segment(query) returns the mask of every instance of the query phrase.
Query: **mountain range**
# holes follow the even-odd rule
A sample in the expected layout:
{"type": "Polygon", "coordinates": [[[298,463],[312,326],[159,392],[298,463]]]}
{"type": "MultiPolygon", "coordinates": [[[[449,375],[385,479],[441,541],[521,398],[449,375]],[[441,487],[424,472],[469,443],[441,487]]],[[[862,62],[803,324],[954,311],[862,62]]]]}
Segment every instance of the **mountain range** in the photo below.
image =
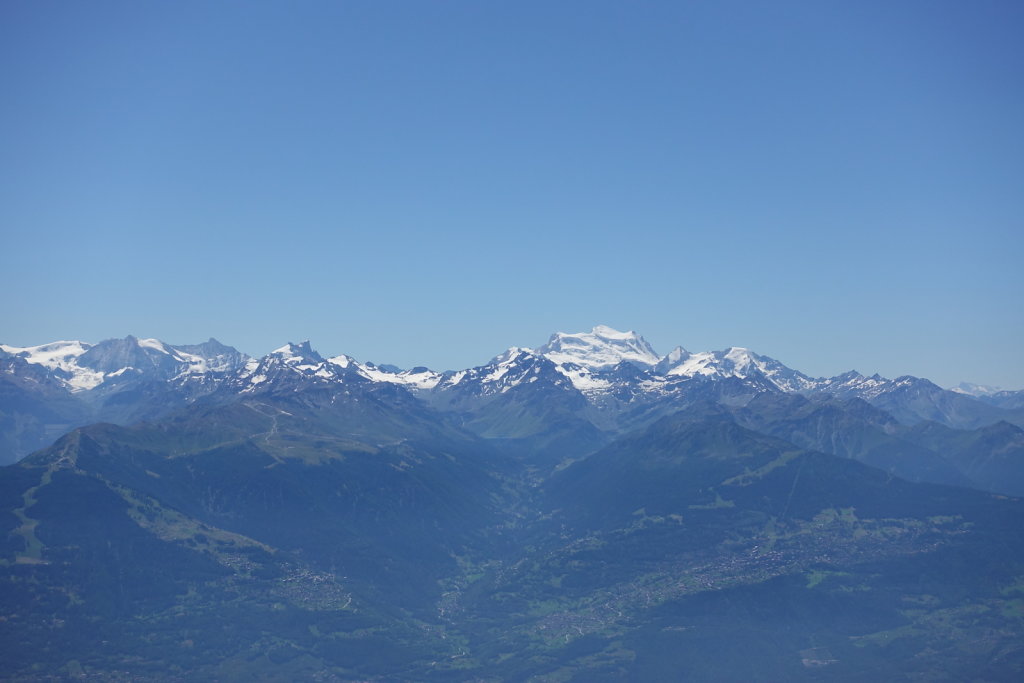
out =
{"type": "Polygon", "coordinates": [[[216,341],[182,347],[139,338],[0,348],[0,436],[8,465],[0,469],[0,662],[9,680],[314,680],[323,681],[880,680],[1018,680],[1024,672],[1024,414],[1019,392],[940,388],[926,379],[866,377],[855,372],[815,379],[747,349],[657,354],[640,335],[600,326],[582,334],[557,333],[537,349],[510,348],[481,367],[443,372],[321,357],[308,342],[287,344],[256,360],[216,341]]]}
{"type": "Polygon", "coordinates": [[[64,341],[24,348],[0,344],[0,463],[14,462],[73,428],[99,422],[125,425],[164,417],[193,404],[221,404],[264,393],[378,384],[382,392],[406,404],[415,401],[477,435],[513,446],[527,445],[535,457],[572,457],[677,411],[705,401],[737,409],[775,435],[784,429],[800,444],[867,462],[915,480],[968,484],[1004,493],[1024,494],[1016,476],[1006,477],[1006,461],[1012,461],[1024,442],[1024,391],[1002,392],[971,386],[945,390],[925,379],[908,376],[891,379],[851,372],[829,378],[812,378],[773,359],[739,347],[713,352],[690,352],[679,346],[661,357],[640,334],[600,326],[579,334],[557,333],[536,349],[512,347],[478,368],[440,372],[421,367],[406,369],[360,362],[346,355],[323,358],[307,342],[289,343],[256,360],[213,339],[202,344],[173,346],[155,339],[111,339],[94,344],[64,341]],[[943,427],[964,432],[956,441],[966,445],[954,454],[928,436],[943,427]],[[818,420],[812,436],[797,422],[818,420]],[[773,417],[751,417],[758,410],[772,412],[773,417]],[[786,410],[784,425],[777,417],[786,410]]]}

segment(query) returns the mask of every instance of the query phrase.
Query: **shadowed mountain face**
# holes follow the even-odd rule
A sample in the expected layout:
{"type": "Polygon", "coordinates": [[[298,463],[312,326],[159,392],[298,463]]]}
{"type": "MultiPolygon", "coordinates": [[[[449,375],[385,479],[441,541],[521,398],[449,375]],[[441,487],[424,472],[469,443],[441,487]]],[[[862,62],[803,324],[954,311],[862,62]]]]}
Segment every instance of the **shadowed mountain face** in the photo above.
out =
{"type": "Polygon", "coordinates": [[[885,410],[904,423],[913,424],[924,421],[933,421],[955,428],[973,429],[1007,419],[1020,423],[1020,412],[1004,409],[958,393],[942,389],[928,380],[911,377],[902,377],[892,381],[886,391],[872,398],[872,404],[885,410]]]}
{"type": "MultiPolygon", "coordinates": [[[[412,652],[436,652],[421,643],[420,618],[434,615],[444,579],[461,574],[460,558],[472,550],[498,556],[503,552],[500,510],[509,509],[504,460],[474,436],[418,413],[393,409],[394,403],[353,387],[341,394],[312,391],[250,397],[242,402],[196,406],[164,422],[125,428],[101,424],[75,431],[50,448],[2,472],[4,547],[4,660],[12,670],[31,671],[41,658],[64,662],[54,671],[70,671],[78,666],[112,675],[129,652],[149,652],[132,674],[158,677],[174,669],[230,677],[235,662],[218,664],[224,657],[237,658],[239,667],[253,666],[245,653],[268,637],[284,649],[264,652],[277,665],[293,659],[292,630],[324,627],[320,647],[351,631],[365,634],[351,644],[366,651],[362,667],[383,667],[385,651],[395,647],[401,663],[404,641],[412,652]],[[181,657],[167,658],[166,646],[192,640],[181,657]],[[55,642],[50,632],[54,618],[66,625],[55,642]]],[[[345,641],[327,659],[351,656],[345,641]]],[[[279,676],[303,678],[303,670],[284,667],[279,676]]]]}
{"type": "Polygon", "coordinates": [[[901,436],[907,441],[919,444],[941,454],[968,478],[971,486],[979,489],[1017,496],[1024,496],[1024,431],[1018,426],[1003,422],[968,431],[954,430],[940,424],[927,422],[902,431],[901,436]]]}
{"type": "Polygon", "coordinates": [[[14,462],[16,454],[21,455],[52,443],[60,436],[74,427],[87,423],[93,417],[87,407],[68,395],[67,391],[46,369],[0,351],[0,366],[4,371],[0,373],[0,463],[14,462]]]}
{"type": "MultiPolygon", "coordinates": [[[[707,680],[813,680],[985,675],[1006,681],[1024,667],[1024,632],[1018,610],[1024,584],[1023,504],[963,488],[915,484],[854,460],[807,449],[743,425],[782,409],[696,404],[545,475],[533,465],[539,456],[480,438],[396,386],[351,382],[341,393],[328,381],[303,389],[265,389],[233,402],[214,396],[159,422],[129,427],[98,425],[74,431],[46,450],[0,472],[0,521],[4,529],[0,655],[13,675],[207,679],[223,678],[438,680],[666,680],[677,676],[707,680]]],[[[815,419],[821,405],[800,408],[815,419]]]]}

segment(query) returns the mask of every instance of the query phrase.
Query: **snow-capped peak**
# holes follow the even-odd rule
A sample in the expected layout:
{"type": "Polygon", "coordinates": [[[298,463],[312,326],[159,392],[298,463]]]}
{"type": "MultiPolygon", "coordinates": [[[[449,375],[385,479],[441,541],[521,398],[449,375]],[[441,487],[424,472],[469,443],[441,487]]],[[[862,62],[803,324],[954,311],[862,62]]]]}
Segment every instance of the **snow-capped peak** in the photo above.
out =
{"type": "Polygon", "coordinates": [[[681,346],[677,346],[659,361],[655,367],[655,371],[659,374],[665,375],[671,369],[679,365],[692,355],[681,346]]]}
{"type": "Polygon", "coordinates": [[[324,362],[324,360],[316,351],[311,348],[310,342],[307,340],[297,344],[289,342],[289,343],[272,351],[269,355],[277,357],[286,364],[294,366],[314,366],[324,362]]]}
{"type": "Polygon", "coordinates": [[[538,357],[531,349],[520,347],[511,347],[505,351],[492,359],[489,364],[480,369],[488,371],[479,378],[484,383],[491,383],[499,381],[508,374],[510,370],[525,360],[534,359],[538,357]]]}
{"type": "Polygon", "coordinates": [[[51,343],[30,347],[19,347],[0,345],[0,349],[10,354],[24,358],[27,362],[45,367],[58,373],[71,391],[79,391],[92,389],[104,381],[104,373],[78,366],[78,359],[93,346],[82,341],[57,341],[51,343]]]}
{"type": "Polygon", "coordinates": [[[497,364],[499,365],[511,363],[524,357],[533,356],[538,355],[533,350],[523,347],[517,347],[513,346],[508,349],[491,360],[489,364],[497,364]]]}
{"type": "Polygon", "coordinates": [[[540,354],[557,364],[572,363],[593,370],[609,370],[623,361],[645,368],[650,368],[656,365],[660,359],[651,346],[643,337],[632,331],[622,332],[608,326],[597,325],[590,332],[570,333],[554,333],[546,344],[536,349],[536,353],[540,354]]]}
{"type": "Polygon", "coordinates": [[[211,337],[207,342],[191,345],[182,345],[171,347],[177,356],[189,365],[184,374],[197,375],[209,372],[226,373],[245,365],[248,357],[235,349],[224,345],[211,337]]]}
{"type": "MultiPolygon", "coordinates": [[[[372,363],[357,364],[360,374],[370,380],[377,382],[385,382],[403,385],[411,389],[420,390],[431,390],[442,380],[442,374],[421,366],[406,370],[389,367],[378,366],[372,363]]],[[[338,359],[332,358],[328,362],[335,363],[338,359]]],[[[354,362],[351,358],[344,356],[350,362],[354,362]]]]}
{"type": "Polygon", "coordinates": [[[968,382],[962,382],[956,386],[950,388],[950,391],[974,397],[990,396],[999,393],[1002,389],[994,386],[977,384],[968,382]]]}
{"type": "Polygon", "coordinates": [[[222,345],[214,339],[199,345],[173,346],[154,338],[137,338],[130,335],[122,339],[107,339],[92,345],[79,341],[60,341],[33,347],[0,346],[3,351],[24,358],[27,362],[45,367],[72,392],[87,391],[105,384],[108,379],[115,379],[120,385],[129,376],[163,380],[182,379],[192,375],[202,375],[209,371],[228,372],[244,363],[246,357],[233,348],[222,345]]]}
{"type": "Polygon", "coordinates": [[[313,349],[308,340],[297,344],[290,342],[274,350],[256,362],[249,361],[238,376],[247,385],[241,391],[252,391],[257,385],[261,385],[273,379],[303,377],[327,379],[336,378],[347,365],[345,359],[352,360],[345,356],[338,356],[327,362],[313,349]]]}
{"type": "Polygon", "coordinates": [[[743,376],[748,373],[753,368],[761,369],[764,364],[763,362],[759,363],[760,358],[751,352],[749,349],[741,347],[729,347],[724,354],[724,358],[731,363],[733,371],[737,374],[743,376]]]}
{"type": "Polygon", "coordinates": [[[327,362],[342,368],[347,368],[355,363],[353,358],[345,354],[341,354],[327,359],[327,362]]]}
{"type": "Polygon", "coordinates": [[[668,376],[692,377],[696,375],[747,378],[753,375],[762,375],[780,389],[787,391],[799,391],[811,389],[816,385],[810,378],[769,357],[759,355],[744,347],[731,347],[723,351],[691,353],[678,349],[681,353],[669,355],[659,363],[658,370],[668,376]]]}
{"type": "Polygon", "coordinates": [[[74,359],[86,352],[92,345],[79,341],[56,341],[51,343],[30,347],[17,347],[0,344],[0,349],[13,355],[23,357],[27,362],[42,365],[50,369],[59,369],[68,370],[74,359]]]}

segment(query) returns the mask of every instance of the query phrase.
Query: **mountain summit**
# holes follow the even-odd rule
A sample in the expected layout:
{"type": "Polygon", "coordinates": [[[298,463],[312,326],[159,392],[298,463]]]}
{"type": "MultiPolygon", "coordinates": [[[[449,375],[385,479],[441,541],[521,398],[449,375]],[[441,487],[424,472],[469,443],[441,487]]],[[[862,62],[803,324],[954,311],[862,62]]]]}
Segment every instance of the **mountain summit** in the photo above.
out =
{"type": "Polygon", "coordinates": [[[660,357],[643,337],[632,331],[622,332],[608,326],[597,325],[590,332],[570,333],[558,332],[552,335],[546,344],[536,349],[537,353],[543,355],[555,363],[573,363],[594,370],[608,370],[624,361],[646,369],[652,368],[659,362],[660,357]]]}

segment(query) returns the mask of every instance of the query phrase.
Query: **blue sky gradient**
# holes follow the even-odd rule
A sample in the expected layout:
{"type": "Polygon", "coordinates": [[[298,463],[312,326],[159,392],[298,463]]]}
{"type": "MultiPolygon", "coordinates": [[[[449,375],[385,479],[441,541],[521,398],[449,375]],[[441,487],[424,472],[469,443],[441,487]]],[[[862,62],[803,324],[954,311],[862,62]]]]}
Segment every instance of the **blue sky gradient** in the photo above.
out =
{"type": "Polygon", "coordinates": [[[1024,388],[1024,6],[1023,2],[807,2],[190,2],[2,3],[0,13],[0,275],[0,342],[24,346],[70,337],[90,341],[133,333],[185,344],[214,337],[257,356],[289,340],[311,339],[320,352],[400,365],[457,368],[480,364],[509,345],[537,346],[554,330],[577,331],[598,323],[640,331],[663,353],[678,343],[693,351],[744,345],[815,376],[850,370],[1024,388]]]}

